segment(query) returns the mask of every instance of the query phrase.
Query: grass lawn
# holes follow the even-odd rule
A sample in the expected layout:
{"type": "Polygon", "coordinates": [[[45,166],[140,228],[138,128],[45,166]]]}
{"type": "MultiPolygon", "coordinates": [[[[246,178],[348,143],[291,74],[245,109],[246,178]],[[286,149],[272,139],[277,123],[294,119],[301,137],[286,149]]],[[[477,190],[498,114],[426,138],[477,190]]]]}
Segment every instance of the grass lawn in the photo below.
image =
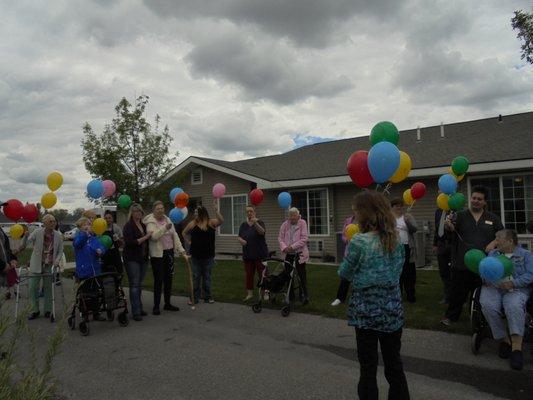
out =
{"type": "MultiPolygon", "coordinates": [[[[74,257],[72,242],[64,242],[64,251],[67,262],[71,262],[75,260],[74,257]]],[[[29,264],[30,259],[32,251],[32,250],[33,249],[30,248],[26,249],[21,253],[17,256],[20,265],[21,264],[29,264]]]]}

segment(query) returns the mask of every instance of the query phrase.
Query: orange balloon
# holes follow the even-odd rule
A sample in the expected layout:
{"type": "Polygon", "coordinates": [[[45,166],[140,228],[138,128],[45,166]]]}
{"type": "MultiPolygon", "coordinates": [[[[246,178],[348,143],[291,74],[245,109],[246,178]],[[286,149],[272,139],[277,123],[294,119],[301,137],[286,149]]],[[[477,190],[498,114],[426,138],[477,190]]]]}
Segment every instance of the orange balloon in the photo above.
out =
{"type": "Polygon", "coordinates": [[[179,193],[175,196],[174,203],[177,208],[183,208],[187,206],[189,201],[189,195],[183,192],[181,193],[179,193]]]}

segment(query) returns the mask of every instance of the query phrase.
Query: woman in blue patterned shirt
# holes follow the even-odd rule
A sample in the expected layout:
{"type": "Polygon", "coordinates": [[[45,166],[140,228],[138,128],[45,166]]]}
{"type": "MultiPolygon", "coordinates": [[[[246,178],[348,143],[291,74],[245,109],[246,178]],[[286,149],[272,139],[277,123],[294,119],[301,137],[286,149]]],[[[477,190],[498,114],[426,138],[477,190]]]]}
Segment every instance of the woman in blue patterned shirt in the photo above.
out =
{"type": "Polygon", "coordinates": [[[378,340],[381,346],[386,379],[389,383],[389,399],[409,399],[409,393],[400,353],[402,328],[404,321],[399,281],[404,261],[404,249],[397,238],[396,223],[388,199],[379,192],[365,191],[355,196],[353,205],[362,232],[353,237],[349,244],[348,253],[341,264],[338,272],[341,277],[349,280],[353,288],[348,311],[349,326],[355,326],[358,358],[360,365],[360,378],[358,386],[359,399],[378,399],[378,390],[376,377],[378,361],[378,340]]]}

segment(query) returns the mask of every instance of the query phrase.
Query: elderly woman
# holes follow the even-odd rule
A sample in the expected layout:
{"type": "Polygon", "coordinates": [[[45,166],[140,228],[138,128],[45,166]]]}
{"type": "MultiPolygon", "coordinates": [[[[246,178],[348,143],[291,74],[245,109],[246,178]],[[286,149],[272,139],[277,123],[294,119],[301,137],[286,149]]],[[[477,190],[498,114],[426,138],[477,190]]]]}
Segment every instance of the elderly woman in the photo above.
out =
{"type": "Polygon", "coordinates": [[[10,299],[10,295],[9,288],[10,288],[9,275],[14,272],[16,277],[16,270],[15,270],[18,266],[18,262],[16,256],[12,252],[10,246],[10,242],[8,237],[1,228],[0,231],[0,287],[5,285],[8,287],[8,291],[6,293],[6,299],[10,299]]]}
{"type": "Polygon", "coordinates": [[[42,278],[44,293],[44,315],[47,319],[51,316],[52,306],[52,267],[60,264],[63,252],[63,241],[61,233],[55,230],[56,222],[54,216],[50,214],[46,214],[42,219],[44,227],[34,230],[30,235],[25,237],[21,250],[25,248],[28,244],[33,244],[33,249],[30,261],[30,273],[29,288],[29,292],[31,308],[30,320],[37,318],[40,314],[38,292],[40,283],[42,278]]]}
{"type": "Polygon", "coordinates": [[[171,300],[172,279],[174,272],[174,258],[176,252],[187,258],[186,252],[171,221],[165,214],[164,204],[160,200],[153,203],[153,213],[146,216],[143,221],[146,226],[147,232],[151,234],[151,238],[149,242],[149,249],[153,275],[154,279],[154,298],[153,315],[160,315],[160,305],[162,288],[164,287],[164,310],[173,311],[179,311],[179,307],[172,305],[171,300]]]}
{"type": "Polygon", "coordinates": [[[124,246],[123,257],[128,278],[130,290],[130,302],[134,321],[142,321],[142,317],[147,315],[142,308],[142,283],[145,277],[147,268],[149,251],[148,248],[148,242],[152,234],[146,230],[146,226],[142,221],[145,212],[139,204],[135,203],[130,206],[130,216],[123,228],[124,246]]]}
{"type": "Polygon", "coordinates": [[[494,339],[500,341],[499,356],[505,359],[510,358],[510,366],[516,370],[521,370],[523,366],[522,342],[524,334],[526,306],[530,292],[529,285],[533,284],[533,253],[519,246],[516,231],[505,229],[496,232],[496,241],[497,249],[490,252],[491,256],[505,255],[513,261],[514,269],[512,277],[502,280],[496,284],[485,282],[481,289],[480,300],[482,311],[490,326],[494,339]],[[504,314],[507,321],[510,338],[505,327],[504,314]]]}
{"type": "Polygon", "coordinates": [[[103,264],[102,267],[103,272],[116,272],[122,275],[123,271],[123,264],[119,249],[123,243],[123,237],[122,230],[114,221],[113,213],[109,210],[104,213],[104,218],[107,224],[107,230],[102,234],[108,236],[112,239],[112,244],[102,257],[103,264]]]}
{"type": "Polygon", "coordinates": [[[278,240],[280,246],[281,252],[285,254],[285,261],[291,264],[295,264],[300,281],[301,299],[304,305],[309,302],[307,286],[306,269],[306,263],[309,259],[309,253],[307,245],[308,237],[308,229],[306,221],[301,218],[298,208],[289,208],[288,218],[281,226],[279,231],[278,240]]]}

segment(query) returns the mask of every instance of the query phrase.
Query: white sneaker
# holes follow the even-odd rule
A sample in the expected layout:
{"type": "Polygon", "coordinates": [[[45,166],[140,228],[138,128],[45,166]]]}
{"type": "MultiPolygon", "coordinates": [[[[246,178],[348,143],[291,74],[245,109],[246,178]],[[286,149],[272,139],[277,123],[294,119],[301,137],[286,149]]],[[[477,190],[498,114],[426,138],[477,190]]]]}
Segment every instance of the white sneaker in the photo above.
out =
{"type": "Polygon", "coordinates": [[[335,299],[331,304],[331,306],[335,307],[341,304],[341,300],[339,299],[335,299]]]}
{"type": "Polygon", "coordinates": [[[269,292],[267,291],[265,291],[263,295],[263,299],[264,301],[268,301],[269,299],[269,292]]]}

